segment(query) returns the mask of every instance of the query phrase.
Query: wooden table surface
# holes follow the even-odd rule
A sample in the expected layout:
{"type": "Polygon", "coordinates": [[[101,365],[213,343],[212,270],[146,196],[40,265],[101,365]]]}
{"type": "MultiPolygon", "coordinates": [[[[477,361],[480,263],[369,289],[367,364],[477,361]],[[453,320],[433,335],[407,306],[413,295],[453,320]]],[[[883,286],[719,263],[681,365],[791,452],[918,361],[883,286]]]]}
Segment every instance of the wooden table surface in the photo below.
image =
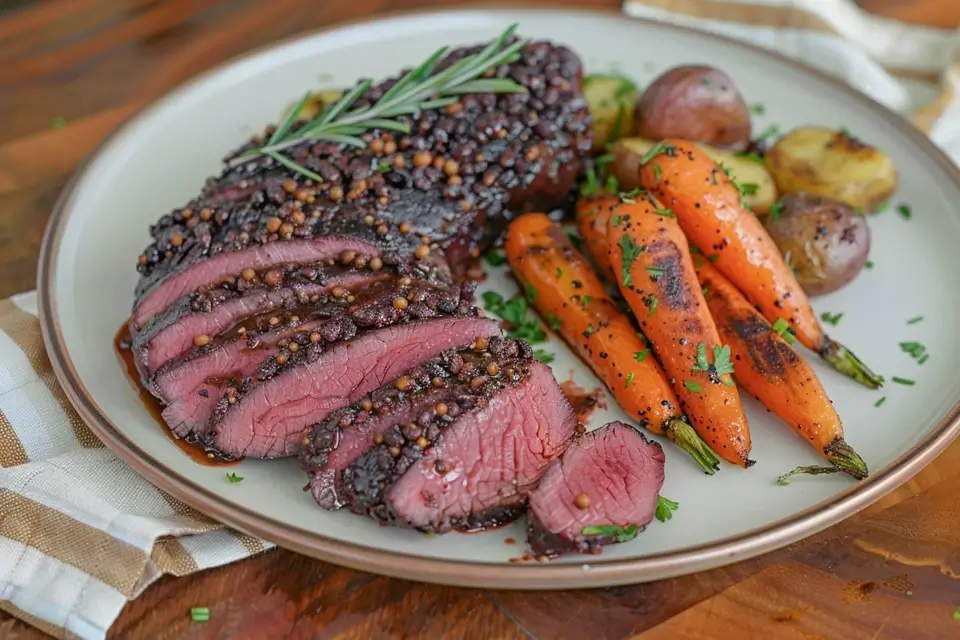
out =
{"type": "MultiPolygon", "coordinates": [[[[960,638],[960,440],[914,479],[860,514],[808,540],[762,557],[713,571],[650,584],[599,590],[531,593],[496,592],[425,585],[348,570],[281,550],[187,578],[161,580],[127,606],[110,633],[118,638],[524,638],[748,638],[793,639],[960,638]],[[209,604],[213,616],[208,624],[191,624],[187,610],[197,603],[209,604]]],[[[225,59],[285,36],[385,11],[442,4],[425,0],[0,0],[0,297],[34,287],[36,260],[45,222],[57,195],[76,166],[113,128],[155,96],[225,59]]],[[[864,8],[905,21],[948,27],[960,25],[960,3],[955,0],[860,0],[864,8]]],[[[0,639],[38,638],[44,635],[0,611],[0,639]]],[[[620,0],[582,0],[548,4],[617,7],[620,0]]],[[[676,0],[677,6],[695,6],[699,0],[676,0]]]]}

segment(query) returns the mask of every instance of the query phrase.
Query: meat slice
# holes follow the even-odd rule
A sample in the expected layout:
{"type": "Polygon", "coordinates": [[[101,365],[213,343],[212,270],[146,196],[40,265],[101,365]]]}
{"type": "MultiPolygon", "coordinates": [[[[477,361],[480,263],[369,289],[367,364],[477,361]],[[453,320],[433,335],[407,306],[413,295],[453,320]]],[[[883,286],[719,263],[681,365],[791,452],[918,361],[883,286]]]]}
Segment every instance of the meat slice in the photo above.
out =
{"type": "MultiPolygon", "coordinates": [[[[335,501],[350,505],[352,511],[372,516],[381,522],[410,527],[421,531],[442,533],[451,530],[479,530],[516,519],[524,510],[528,493],[535,487],[550,463],[561,455],[575,433],[578,421],[549,368],[532,358],[532,348],[522,340],[492,339],[488,343],[453,350],[431,362],[429,367],[394,383],[399,387],[413,386],[412,394],[421,396],[409,406],[418,415],[410,422],[404,410],[389,418],[404,421],[383,430],[384,422],[362,421],[359,437],[368,444],[342,440],[333,448],[323,442],[324,428],[314,430],[315,443],[305,459],[311,470],[334,470],[335,501]],[[347,446],[346,459],[365,446],[372,447],[336,476],[336,466],[344,460],[325,461],[314,453],[328,448],[334,453],[347,446]],[[428,379],[439,388],[426,390],[428,379]]],[[[311,489],[326,501],[324,476],[315,474],[311,489]]]]}
{"type": "Polygon", "coordinates": [[[392,277],[372,282],[355,293],[343,289],[313,297],[312,301],[288,311],[270,313],[245,319],[236,330],[212,340],[209,344],[194,348],[185,356],[169,362],[158,371],[151,385],[153,392],[165,405],[163,417],[174,433],[180,437],[204,434],[216,404],[226,390],[239,388],[247,378],[255,377],[263,362],[291,349],[297,350],[318,342],[327,350],[336,342],[349,340],[366,330],[406,321],[468,313],[473,297],[473,285],[457,288],[409,278],[392,277]],[[404,309],[397,309],[394,303],[401,298],[407,303],[404,309]]]}
{"type": "Polygon", "coordinates": [[[534,554],[553,556],[569,551],[581,553],[600,553],[602,545],[632,538],[653,519],[660,490],[664,480],[664,453],[659,443],[649,441],[639,432],[620,422],[614,422],[581,437],[568,448],[560,460],[553,463],[529,499],[528,541],[534,554]]]}
{"type": "MultiPolygon", "coordinates": [[[[469,343],[481,337],[490,338],[500,334],[497,322],[474,315],[458,315],[410,322],[364,331],[347,341],[309,342],[293,351],[288,347],[262,364],[254,378],[248,378],[237,388],[228,388],[218,400],[208,431],[199,438],[202,444],[231,457],[275,458],[297,454],[301,449],[305,430],[312,424],[322,420],[331,412],[359,400],[368,393],[412,367],[458,344],[469,343]]],[[[343,330],[350,330],[349,323],[344,323],[343,330]]]]}
{"type": "MultiPolygon", "coordinates": [[[[458,274],[501,231],[511,216],[531,210],[551,210],[567,201],[592,138],[587,104],[581,93],[582,67],[576,55],[562,47],[538,41],[523,48],[516,60],[495,68],[494,74],[511,78],[528,90],[522,93],[464,94],[453,108],[426,109],[396,117],[396,122],[412,131],[408,136],[377,128],[363,133],[365,148],[309,138],[278,152],[322,179],[318,182],[255,150],[264,137],[259,135],[229,156],[221,175],[208,181],[200,196],[160,218],[151,228],[151,241],[138,258],[139,279],[133,315],[136,330],[184,295],[238,274],[245,268],[261,270],[288,263],[305,264],[321,262],[351,251],[380,258],[384,265],[406,263],[421,254],[424,238],[431,253],[443,254],[458,274]]],[[[399,75],[370,87],[349,107],[353,110],[371,106],[399,80],[399,75]]],[[[435,66],[438,72],[483,49],[479,46],[453,50],[435,66]]]]}
{"type": "Polygon", "coordinates": [[[311,306],[322,296],[337,287],[352,290],[390,275],[386,273],[314,265],[304,266],[289,265],[284,268],[273,269],[258,273],[251,269],[242,271],[246,277],[238,276],[213,288],[192,293],[178,300],[154,317],[142,331],[131,330],[133,354],[142,379],[147,380],[165,363],[185,355],[200,341],[207,343],[215,336],[238,329],[245,319],[258,314],[269,314],[311,306]]]}

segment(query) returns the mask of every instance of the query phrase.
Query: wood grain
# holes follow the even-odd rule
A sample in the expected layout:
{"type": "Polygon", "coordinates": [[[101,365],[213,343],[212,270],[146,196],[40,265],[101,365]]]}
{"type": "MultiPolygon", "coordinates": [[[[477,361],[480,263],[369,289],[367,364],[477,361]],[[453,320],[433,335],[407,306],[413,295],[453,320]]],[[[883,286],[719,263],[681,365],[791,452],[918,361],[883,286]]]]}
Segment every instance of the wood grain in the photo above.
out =
{"type": "MultiPolygon", "coordinates": [[[[953,614],[960,601],[960,446],[958,442],[913,480],[853,518],[803,542],[771,554],[725,568],[651,584],[600,590],[532,593],[494,592],[423,585],[343,569],[282,550],[190,577],[162,579],[126,608],[110,632],[116,638],[496,638],[753,638],[790,640],[960,637],[960,622],[953,614]],[[212,614],[209,624],[190,623],[190,606],[209,606],[212,614]]],[[[58,194],[75,167],[117,125],[158,94],[229,57],[289,35],[380,12],[442,4],[428,0],[324,2],[305,0],[0,0],[0,242],[0,298],[34,286],[37,257],[44,224],[58,194]]],[[[861,6],[898,19],[947,27],[960,25],[960,4],[953,0],[860,0],[861,6]]],[[[37,639],[44,634],[0,612],[0,639],[37,639]]],[[[546,4],[617,8],[619,0],[573,0],[546,4]]]]}

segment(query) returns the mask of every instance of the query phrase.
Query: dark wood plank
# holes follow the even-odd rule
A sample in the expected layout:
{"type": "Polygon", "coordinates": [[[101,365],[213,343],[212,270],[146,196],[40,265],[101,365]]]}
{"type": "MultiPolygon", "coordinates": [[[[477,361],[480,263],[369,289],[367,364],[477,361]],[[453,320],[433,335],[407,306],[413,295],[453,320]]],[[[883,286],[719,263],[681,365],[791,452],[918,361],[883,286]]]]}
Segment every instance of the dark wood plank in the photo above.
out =
{"type": "MultiPolygon", "coordinates": [[[[638,634],[653,638],[946,638],[960,633],[952,612],[960,600],[960,491],[960,442],[913,480],[856,517],[792,547],[729,567],[657,583],[611,589],[558,592],[492,592],[425,585],[343,569],[282,550],[186,578],[160,580],[126,608],[110,632],[116,638],[526,638],[624,638],[638,634]],[[210,624],[190,623],[191,606],[211,607],[210,624]]],[[[116,126],[152,98],[225,59],[286,36],[381,12],[443,4],[429,0],[352,0],[346,3],[299,0],[21,0],[0,3],[0,162],[0,298],[34,286],[36,260],[44,223],[60,190],[78,163],[116,126]],[[54,129],[54,120],[63,118],[67,126],[54,129]]],[[[960,24],[960,6],[953,0],[859,0],[865,8],[908,21],[947,26],[960,24]]],[[[42,637],[38,631],[0,612],[0,637],[15,640],[42,637]]],[[[546,4],[617,7],[620,0],[569,0],[546,4]]]]}

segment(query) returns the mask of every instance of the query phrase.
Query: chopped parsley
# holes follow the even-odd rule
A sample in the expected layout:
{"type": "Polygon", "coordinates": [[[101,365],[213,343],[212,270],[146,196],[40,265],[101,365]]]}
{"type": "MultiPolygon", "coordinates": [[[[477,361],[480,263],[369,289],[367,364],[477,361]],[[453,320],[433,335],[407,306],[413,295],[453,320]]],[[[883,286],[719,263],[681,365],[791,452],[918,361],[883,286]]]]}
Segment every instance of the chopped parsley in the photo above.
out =
{"type": "Polygon", "coordinates": [[[662,268],[647,266],[645,268],[649,273],[652,278],[656,278],[664,275],[664,271],[662,268]]]}
{"type": "Polygon", "coordinates": [[[581,238],[577,235],[571,231],[567,231],[566,235],[575,249],[578,251],[582,251],[583,242],[581,238]]]}
{"type": "Polygon", "coordinates": [[[842,312],[840,313],[832,314],[828,312],[823,312],[821,315],[821,319],[823,322],[835,327],[838,325],[844,314],[842,312]]]}
{"type": "Polygon", "coordinates": [[[195,607],[190,609],[191,618],[193,622],[208,622],[210,619],[210,612],[209,608],[205,607],[195,607]]]}
{"type": "Polygon", "coordinates": [[[654,146],[641,157],[640,163],[641,167],[644,166],[652,160],[656,156],[664,153],[671,154],[676,148],[672,145],[661,142],[654,146]]]}
{"type": "Polygon", "coordinates": [[[657,505],[655,511],[655,516],[658,521],[665,522],[672,518],[672,512],[678,509],[679,503],[670,500],[662,496],[658,496],[657,505]]]}
{"type": "Polygon", "coordinates": [[[901,342],[899,345],[902,351],[909,354],[912,357],[917,360],[922,360],[921,365],[929,357],[927,353],[924,345],[918,342],[901,342]]]}
{"type": "Polygon", "coordinates": [[[906,324],[910,325],[915,324],[920,322],[925,318],[922,316],[917,316],[908,320],[906,324]]]}
{"type": "Polygon", "coordinates": [[[528,318],[528,304],[526,299],[520,296],[506,300],[496,292],[488,291],[483,294],[484,308],[488,311],[500,317],[506,324],[508,329],[507,333],[508,337],[524,339],[531,343],[543,342],[546,338],[546,334],[538,320],[528,318]]]}
{"type": "Polygon", "coordinates": [[[660,183],[660,179],[662,174],[662,170],[657,163],[653,163],[652,168],[654,176],[654,180],[655,186],[659,187],[660,183]]]}
{"type": "Polygon", "coordinates": [[[885,211],[889,208],[890,204],[890,201],[886,201],[877,206],[874,211],[876,213],[881,213],[885,211]]]}
{"type": "Polygon", "coordinates": [[[615,227],[619,227],[620,223],[622,219],[622,216],[618,215],[616,215],[611,218],[611,226],[615,227]]]}
{"type": "Polygon", "coordinates": [[[642,253],[642,249],[629,236],[625,235],[621,238],[619,245],[622,251],[621,270],[621,274],[624,286],[628,287],[633,286],[633,282],[630,269],[634,260],[642,253]]]}
{"type": "Polygon", "coordinates": [[[868,270],[872,270],[874,268],[874,264],[872,261],[868,260],[864,263],[864,268],[868,270]]]}
{"type": "Polygon", "coordinates": [[[487,253],[485,257],[487,264],[493,267],[501,266],[507,262],[506,256],[503,251],[498,250],[494,250],[487,253]]]}
{"type": "Polygon", "coordinates": [[[892,376],[892,381],[899,384],[907,386],[912,386],[916,384],[915,380],[892,376]]]}
{"type": "Polygon", "coordinates": [[[583,333],[584,337],[588,338],[594,334],[597,330],[591,323],[586,329],[583,333]]]}
{"type": "Polygon", "coordinates": [[[662,208],[654,206],[654,214],[669,217],[676,217],[672,209],[665,207],[662,208]]]}
{"type": "Polygon", "coordinates": [[[527,300],[532,305],[536,300],[538,293],[537,289],[533,285],[528,282],[523,282],[524,294],[527,300]]]}
{"type": "Polygon", "coordinates": [[[558,316],[551,312],[546,314],[546,318],[548,325],[552,331],[557,332],[562,326],[562,322],[558,316]]]}
{"type": "Polygon", "coordinates": [[[910,205],[904,203],[897,206],[897,210],[904,219],[910,220],[912,216],[912,209],[910,205]]]}
{"type": "MultiPolygon", "coordinates": [[[[722,376],[734,373],[735,369],[734,365],[731,359],[731,350],[729,345],[715,346],[713,347],[714,355],[714,368],[717,375],[722,376]]],[[[732,386],[732,381],[728,379],[723,382],[728,386],[732,386]]]]}
{"type": "Polygon", "coordinates": [[[564,273],[562,269],[560,267],[556,267],[556,276],[558,279],[562,278],[564,273]]]}
{"type": "Polygon", "coordinates": [[[709,371],[710,365],[707,358],[707,350],[704,342],[700,342],[697,346],[696,355],[696,361],[692,368],[695,371],[709,371]]]}
{"type": "Polygon", "coordinates": [[[882,396],[876,401],[874,405],[875,407],[879,407],[884,404],[887,398],[886,396],[882,396]]]}
{"type": "Polygon", "coordinates": [[[653,315],[658,307],[658,299],[655,294],[651,293],[644,301],[649,310],[649,315],[653,315]]]}
{"type": "Polygon", "coordinates": [[[715,253],[708,256],[707,255],[707,259],[711,262],[715,262],[720,258],[720,254],[715,253]]]}
{"type": "Polygon", "coordinates": [[[586,171],[586,181],[580,185],[580,193],[584,196],[591,196],[596,194],[599,189],[596,172],[592,167],[586,171]]]}
{"type": "Polygon", "coordinates": [[[240,482],[244,480],[244,477],[240,476],[233,472],[228,472],[230,473],[226,473],[226,478],[230,484],[235,484],[240,482]]]}
{"type": "Polygon", "coordinates": [[[769,210],[770,219],[775,221],[780,219],[780,215],[784,207],[782,202],[778,201],[770,205],[769,210]]]}
{"type": "Polygon", "coordinates": [[[615,154],[611,153],[606,153],[596,158],[595,163],[597,167],[602,167],[613,162],[616,158],[615,154]]]}
{"type": "Polygon", "coordinates": [[[615,542],[625,542],[635,539],[640,530],[636,524],[632,524],[625,527],[621,527],[614,525],[597,525],[585,527],[581,533],[586,536],[597,536],[601,535],[609,537],[615,542]]]}
{"type": "Polygon", "coordinates": [[[555,358],[555,355],[546,351],[542,349],[536,349],[533,353],[533,357],[537,360],[546,364],[553,362],[555,358]]]}
{"type": "Polygon", "coordinates": [[[590,295],[584,295],[581,300],[581,306],[585,308],[589,305],[592,299],[590,295]]]}
{"type": "Polygon", "coordinates": [[[625,389],[629,387],[632,383],[635,375],[634,372],[630,372],[626,377],[625,382],[625,389]]]}
{"type": "Polygon", "coordinates": [[[756,103],[750,106],[750,111],[757,115],[765,115],[765,105],[762,103],[756,103]]]}
{"type": "Polygon", "coordinates": [[[53,118],[51,122],[51,129],[62,129],[66,127],[67,123],[66,119],[62,116],[58,116],[53,118]]]}
{"type": "Polygon", "coordinates": [[[779,127],[776,125],[770,125],[760,133],[757,137],[757,141],[764,141],[770,138],[775,137],[779,135],[780,131],[779,127]]]}
{"type": "Polygon", "coordinates": [[[702,390],[702,386],[698,383],[694,381],[690,380],[685,380],[683,383],[686,388],[693,392],[698,393],[702,390]]]}
{"type": "Polygon", "coordinates": [[[638,187],[622,193],[618,194],[622,203],[629,204],[636,204],[636,197],[645,193],[644,189],[638,187]]]}
{"type": "Polygon", "coordinates": [[[786,321],[781,317],[774,322],[771,328],[774,332],[781,336],[789,345],[793,345],[796,339],[792,329],[791,329],[786,321]]]}
{"type": "Polygon", "coordinates": [[[923,354],[918,360],[918,364],[921,365],[925,364],[925,363],[929,358],[929,354],[923,354]]]}
{"type": "Polygon", "coordinates": [[[608,175],[605,182],[605,190],[611,193],[615,193],[619,192],[619,183],[617,179],[612,175],[608,175]]]}
{"type": "Polygon", "coordinates": [[[759,164],[765,164],[765,160],[766,159],[754,152],[738,152],[733,155],[759,164]]]}
{"type": "Polygon", "coordinates": [[[634,360],[638,362],[642,362],[646,358],[649,353],[649,348],[644,350],[638,351],[634,353],[634,360]]]}

